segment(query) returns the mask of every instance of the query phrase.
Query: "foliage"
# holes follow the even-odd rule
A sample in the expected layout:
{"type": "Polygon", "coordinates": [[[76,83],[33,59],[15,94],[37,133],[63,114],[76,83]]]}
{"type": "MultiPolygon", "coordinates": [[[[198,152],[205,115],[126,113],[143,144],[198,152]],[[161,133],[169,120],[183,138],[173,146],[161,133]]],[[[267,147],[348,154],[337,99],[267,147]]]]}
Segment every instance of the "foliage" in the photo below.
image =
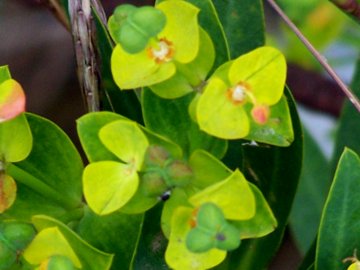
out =
{"type": "MultiPolygon", "coordinates": [[[[8,67],[0,67],[0,269],[236,269],[263,269],[268,265],[281,243],[296,191],[302,165],[303,134],[295,103],[286,84],[286,60],[280,51],[264,44],[263,9],[260,1],[163,0],[157,1],[154,6],[136,7],[132,5],[122,5],[116,8],[105,26],[97,7],[83,6],[85,12],[91,12],[96,25],[97,51],[103,63],[99,73],[109,82],[100,88],[102,111],[88,113],[77,120],[77,132],[87,160],[83,162],[78,151],[64,132],[53,123],[41,117],[25,112],[25,96],[19,83],[12,79],[8,67]]],[[[318,269],[336,269],[347,267],[340,263],[357,248],[357,192],[360,170],[359,156],[347,148],[342,155],[322,214],[314,259],[309,261],[318,269]]],[[[58,6],[67,12],[68,1],[60,1],[58,6]]],[[[359,264],[355,255],[349,270],[359,264]]],[[[299,226],[299,216],[294,215],[293,222],[299,226]]],[[[345,136],[346,124],[338,136],[345,136]]]]}

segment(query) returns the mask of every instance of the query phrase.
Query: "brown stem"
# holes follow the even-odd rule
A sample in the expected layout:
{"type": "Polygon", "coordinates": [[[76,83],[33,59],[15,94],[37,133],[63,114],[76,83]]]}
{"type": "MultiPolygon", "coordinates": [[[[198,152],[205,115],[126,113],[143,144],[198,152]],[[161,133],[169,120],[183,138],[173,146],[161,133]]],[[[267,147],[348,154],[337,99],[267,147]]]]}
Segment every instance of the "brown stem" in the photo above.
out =
{"type": "Polygon", "coordinates": [[[97,69],[97,61],[95,49],[96,47],[94,37],[95,28],[91,11],[91,5],[90,0],[69,0],[68,5],[71,24],[71,32],[72,32],[77,64],[77,70],[80,87],[81,88],[86,106],[89,112],[98,111],[100,106],[99,97],[99,73],[97,69]]]}
{"type": "Polygon", "coordinates": [[[353,16],[357,19],[360,20],[360,4],[355,0],[330,0],[330,1],[345,12],[353,16]]]}
{"type": "Polygon", "coordinates": [[[298,37],[307,48],[319,62],[333,79],[339,86],[344,93],[349,99],[357,110],[360,112],[360,103],[358,99],[346,85],[340,78],[333,69],[327,62],[325,58],[319,53],[294,24],[281,9],[273,0],[266,0],[271,6],[280,16],[284,21],[298,37]]]}

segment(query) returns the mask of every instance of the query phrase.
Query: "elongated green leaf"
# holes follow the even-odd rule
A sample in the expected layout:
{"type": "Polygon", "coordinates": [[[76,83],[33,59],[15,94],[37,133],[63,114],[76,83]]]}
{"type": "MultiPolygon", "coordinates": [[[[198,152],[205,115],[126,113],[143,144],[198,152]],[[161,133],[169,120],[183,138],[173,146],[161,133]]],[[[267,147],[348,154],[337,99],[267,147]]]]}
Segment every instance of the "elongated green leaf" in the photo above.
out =
{"type": "Polygon", "coordinates": [[[184,151],[184,156],[189,156],[195,149],[203,149],[218,157],[222,157],[225,153],[227,145],[226,141],[214,138],[199,130],[198,126],[192,121],[187,111],[189,103],[192,101],[193,94],[188,95],[171,101],[160,98],[154,94],[149,89],[145,89],[142,96],[143,112],[145,124],[146,127],[155,132],[167,137],[181,146],[184,151]]]}
{"type": "Polygon", "coordinates": [[[290,226],[298,246],[303,255],[309,249],[317,233],[322,211],[330,184],[330,165],[324,156],[319,147],[306,129],[304,127],[304,156],[303,167],[298,189],[290,217],[290,226]]]}
{"type": "Polygon", "coordinates": [[[139,238],[137,251],[133,259],[132,264],[132,269],[160,270],[165,270],[169,269],[165,261],[164,255],[166,247],[168,242],[161,230],[160,223],[161,214],[162,210],[162,205],[159,204],[158,206],[153,208],[145,213],[145,217],[142,229],[140,238],[139,238]]]}
{"type": "Polygon", "coordinates": [[[243,158],[244,169],[247,179],[253,181],[259,187],[266,199],[278,223],[278,227],[274,232],[267,236],[262,238],[242,241],[239,249],[229,254],[226,262],[231,270],[244,269],[262,269],[266,267],[278,248],[282,238],[297,186],[300,173],[302,158],[302,133],[300,124],[294,102],[288,90],[285,91],[287,97],[293,125],[295,138],[294,142],[288,147],[282,148],[265,146],[267,147],[247,145],[243,146],[244,155],[243,158]]]}
{"type": "Polygon", "coordinates": [[[232,59],[257,47],[261,46],[265,43],[264,26],[264,19],[262,1],[258,0],[212,0],[218,13],[228,40],[231,57],[232,59]]]}
{"type": "Polygon", "coordinates": [[[25,160],[18,163],[9,165],[7,169],[8,174],[16,180],[18,187],[17,198],[13,206],[0,217],[28,219],[33,215],[38,214],[46,214],[52,216],[60,217],[65,214],[65,209],[70,210],[74,210],[82,205],[82,185],[81,178],[83,167],[81,158],[75,147],[63,131],[53,123],[38,116],[27,114],[27,118],[33,137],[33,147],[31,153],[25,160]]]}
{"type": "MultiPolygon", "coordinates": [[[[360,153],[360,142],[358,134],[360,134],[360,115],[358,111],[354,107],[352,103],[348,99],[344,104],[344,105],[339,122],[339,127],[336,135],[336,139],[334,153],[332,163],[332,167],[334,171],[336,166],[344,147],[352,148],[355,152],[360,153]]],[[[352,83],[351,87],[356,95],[360,97],[360,61],[358,61],[352,83]]]]}
{"type": "Polygon", "coordinates": [[[9,79],[11,79],[11,75],[9,69],[10,68],[6,65],[4,66],[0,66],[0,84],[9,79]]]}
{"type": "Polygon", "coordinates": [[[352,256],[354,252],[360,245],[360,233],[359,235],[360,226],[358,220],[360,212],[359,197],[360,175],[360,158],[356,153],[349,149],[345,149],[340,159],[330,191],[324,209],[320,224],[317,249],[315,264],[315,269],[345,269],[348,267],[341,262],[345,258],[352,256]]]}
{"type": "Polygon", "coordinates": [[[33,140],[30,128],[26,118],[24,114],[20,114],[20,115],[12,119],[2,123],[0,123],[0,151],[1,161],[10,162],[17,162],[22,160],[26,158],[29,154],[31,150],[32,146],[33,140]]]}
{"type": "MultiPolygon", "coordinates": [[[[83,268],[81,269],[98,270],[105,270],[110,269],[111,263],[114,255],[108,254],[98,250],[91,246],[79,237],[76,233],[71,230],[65,225],[55,219],[46,216],[40,215],[32,217],[32,221],[38,231],[41,231],[45,229],[50,228],[56,227],[61,233],[64,237],[78,258],[83,268]]],[[[48,246],[43,246],[44,249],[48,248],[48,246]]]]}
{"type": "Polygon", "coordinates": [[[104,216],[98,216],[89,209],[86,208],[84,216],[81,220],[77,228],[77,230],[82,238],[90,244],[103,251],[109,253],[114,254],[114,260],[111,268],[112,270],[125,269],[129,269],[133,254],[137,246],[137,242],[141,228],[143,219],[143,215],[129,215],[116,212],[112,214],[104,216]]]}

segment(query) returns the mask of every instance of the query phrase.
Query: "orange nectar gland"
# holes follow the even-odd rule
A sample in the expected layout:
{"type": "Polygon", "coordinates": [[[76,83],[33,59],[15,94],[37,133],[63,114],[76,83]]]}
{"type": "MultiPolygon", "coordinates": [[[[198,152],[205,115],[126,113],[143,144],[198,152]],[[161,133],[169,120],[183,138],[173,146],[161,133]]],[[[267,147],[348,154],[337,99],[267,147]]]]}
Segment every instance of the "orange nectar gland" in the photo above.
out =
{"type": "Polygon", "coordinates": [[[154,46],[150,46],[147,50],[148,56],[152,59],[158,64],[165,62],[168,62],[172,60],[174,53],[173,43],[164,38],[161,38],[154,46]]]}
{"type": "Polygon", "coordinates": [[[253,99],[253,95],[250,93],[250,89],[251,89],[250,85],[245,82],[240,82],[240,83],[229,89],[228,89],[227,93],[226,93],[229,100],[235,105],[242,105],[246,102],[249,97],[251,101],[253,99]]]}
{"type": "Polygon", "coordinates": [[[270,110],[268,106],[264,105],[256,105],[252,108],[251,113],[251,114],[255,122],[262,125],[266,123],[268,119],[270,114],[270,110]]]}
{"type": "Polygon", "coordinates": [[[200,208],[197,208],[193,210],[191,218],[189,221],[189,224],[191,228],[195,228],[197,224],[197,220],[196,219],[199,209],[200,208]]]}

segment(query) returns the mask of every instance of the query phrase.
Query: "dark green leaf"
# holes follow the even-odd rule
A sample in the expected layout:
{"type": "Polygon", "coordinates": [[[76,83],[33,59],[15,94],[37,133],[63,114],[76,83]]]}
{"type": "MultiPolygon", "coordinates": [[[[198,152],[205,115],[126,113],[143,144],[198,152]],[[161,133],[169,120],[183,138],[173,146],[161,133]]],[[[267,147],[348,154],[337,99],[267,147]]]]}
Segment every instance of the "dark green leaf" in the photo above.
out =
{"type": "Polygon", "coordinates": [[[294,204],[291,212],[290,221],[292,231],[300,251],[304,254],[310,247],[317,233],[322,211],[326,198],[330,184],[330,165],[324,156],[319,147],[309,133],[304,128],[304,156],[302,173],[299,184],[298,190],[294,200],[294,204]]]}
{"type": "Polygon", "coordinates": [[[198,125],[191,120],[188,111],[188,107],[194,95],[190,94],[180,98],[172,100],[169,100],[160,98],[154,94],[149,89],[145,89],[142,96],[143,114],[146,127],[155,132],[167,137],[178,144],[183,148],[185,156],[189,156],[195,149],[203,149],[209,152],[215,156],[221,158],[225,153],[227,145],[226,141],[215,138],[199,130],[198,125]]]}
{"type": "Polygon", "coordinates": [[[230,50],[231,60],[257,47],[261,46],[265,43],[263,10],[262,1],[258,0],[213,0],[226,34],[230,50]]]}
{"type": "Polygon", "coordinates": [[[360,244],[360,236],[359,232],[360,228],[359,218],[360,212],[359,197],[360,175],[360,160],[358,155],[351,150],[345,149],[340,159],[330,191],[324,209],[320,224],[317,249],[315,265],[317,269],[346,269],[347,265],[343,264],[342,260],[353,255],[355,250],[359,248],[360,244]]]}
{"type": "Polygon", "coordinates": [[[65,214],[64,209],[70,210],[74,210],[82,205],[82,184],[81,179],[83,167],[81,158],[75,147],[63,131],[53,123],[38,116],[27,114],[27,117],[33,137],[33,148],[29,156],[24,161],[12,164],[8,166],[7,171],[16,181],[18,185],[18,189],[17,198],[12,208],[1,215],[1,218],[14,218],[29,219],[32,215],[39,214],[45,214],[60,217],[65,214]]]}
{"type": "Polygon", "coordinates": [[[77,230],[82,238],[90,244],[99,249],[105,252],[114,254],[115,255],[112,267],[113,270],[124,269],[129,269],[134,251],[137,247],[137,243],[143,220],[143,215],[128,215],[117,212],[106,216],[99,216],[95,214],[89,209],[85,209],[85,214],[83,218],[80,222],[77,230]]]}

